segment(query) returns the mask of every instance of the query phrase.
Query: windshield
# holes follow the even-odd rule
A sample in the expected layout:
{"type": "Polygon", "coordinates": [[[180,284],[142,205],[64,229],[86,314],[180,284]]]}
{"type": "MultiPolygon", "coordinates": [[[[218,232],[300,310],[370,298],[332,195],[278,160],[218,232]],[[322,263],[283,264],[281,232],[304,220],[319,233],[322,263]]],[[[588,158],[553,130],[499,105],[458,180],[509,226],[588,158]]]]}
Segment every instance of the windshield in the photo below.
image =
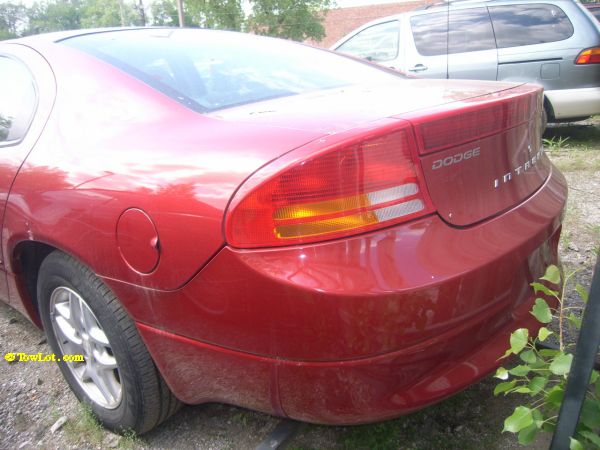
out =
{"type": "Polygon", "coordinates": [[[289,41],[246,34],[211,30],[143,29],[96,33],[66,39],[61,42],[91,54],[121,69],[196,111],[205,112],[269,99],[356,84],[384,82],[402,76],[349,58],[289,41]]]}

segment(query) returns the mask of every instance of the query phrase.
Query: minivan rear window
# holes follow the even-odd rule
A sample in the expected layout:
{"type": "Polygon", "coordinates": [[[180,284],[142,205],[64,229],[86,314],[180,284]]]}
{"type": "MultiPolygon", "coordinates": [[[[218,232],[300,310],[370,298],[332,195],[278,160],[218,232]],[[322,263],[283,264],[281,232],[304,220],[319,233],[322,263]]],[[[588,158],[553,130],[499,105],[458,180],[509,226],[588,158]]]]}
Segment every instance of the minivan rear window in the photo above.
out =
{"type": "Polygon", "coordinates": [[[564,40],[572,36],[574,31],[572,24],[562,9],[554,5],[538,3],[489,7],[490,16],[492,20],[498,48],[504,48],[546,43],[564,40]]]}

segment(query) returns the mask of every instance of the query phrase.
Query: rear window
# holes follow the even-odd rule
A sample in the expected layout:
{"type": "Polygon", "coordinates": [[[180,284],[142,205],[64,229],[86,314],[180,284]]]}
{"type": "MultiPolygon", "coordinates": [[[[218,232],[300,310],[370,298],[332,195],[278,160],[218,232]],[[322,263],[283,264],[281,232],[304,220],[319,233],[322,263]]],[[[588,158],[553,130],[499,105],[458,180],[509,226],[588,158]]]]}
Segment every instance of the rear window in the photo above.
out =
{"type": "Polygon", "coordinates": [[[110,32],[85,35],[67,39],[60,42],[84,51],[117,67],[194,110],[204,112],[270,99],[355,84],[385,82],[402,76],[332,53],[288,41],[238,33],[204,30],[151,29],[110,32]]]}
{"type": "Polygon", "coordinates": [[[572,24],[562,9],[554,5],[535,3],[530,4],[488,7],[492,20],[498,48],[503,48],[545,43],[563,40],[572,36],[574,31],[572,24]]]}
{"type": "Polygon", "coordinates": [[[600,21],[600,6],[598,7],[594,7],[588,8],[592,14],[596,19],[596,20],[600,21]]]}

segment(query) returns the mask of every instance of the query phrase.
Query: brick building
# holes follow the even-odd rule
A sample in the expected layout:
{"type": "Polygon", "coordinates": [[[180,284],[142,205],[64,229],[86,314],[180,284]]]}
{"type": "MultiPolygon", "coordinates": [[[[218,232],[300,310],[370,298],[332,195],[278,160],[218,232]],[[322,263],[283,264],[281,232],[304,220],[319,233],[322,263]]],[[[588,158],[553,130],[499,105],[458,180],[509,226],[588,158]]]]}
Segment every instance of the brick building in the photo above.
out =
{"type": "Polygon", "coordinates": [[[368,22],[378,18],[396,14],[418,8],[436,2],[432,0],[400,0],[394,3],[377,4],[362,6],[339,8],[328,11],[323,23],[326,34],[325,38],[319,42],[311,42],[312,44],[327,48],[350,31],[368,22]]]}

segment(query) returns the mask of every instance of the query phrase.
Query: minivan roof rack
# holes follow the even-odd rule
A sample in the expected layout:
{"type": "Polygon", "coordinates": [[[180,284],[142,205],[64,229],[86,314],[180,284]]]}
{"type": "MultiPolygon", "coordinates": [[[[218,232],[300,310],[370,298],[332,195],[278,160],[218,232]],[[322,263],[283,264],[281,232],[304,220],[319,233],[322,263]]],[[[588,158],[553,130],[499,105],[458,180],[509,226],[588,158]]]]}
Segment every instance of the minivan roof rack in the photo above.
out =
{"type": "Polygon", "coordinates": [[[475,3],[479,3],[484,2],[490,0],[444,0],[424,6],[416,9],[420,10],[429,9],[435,7],[452,4],[475,3]]]}

